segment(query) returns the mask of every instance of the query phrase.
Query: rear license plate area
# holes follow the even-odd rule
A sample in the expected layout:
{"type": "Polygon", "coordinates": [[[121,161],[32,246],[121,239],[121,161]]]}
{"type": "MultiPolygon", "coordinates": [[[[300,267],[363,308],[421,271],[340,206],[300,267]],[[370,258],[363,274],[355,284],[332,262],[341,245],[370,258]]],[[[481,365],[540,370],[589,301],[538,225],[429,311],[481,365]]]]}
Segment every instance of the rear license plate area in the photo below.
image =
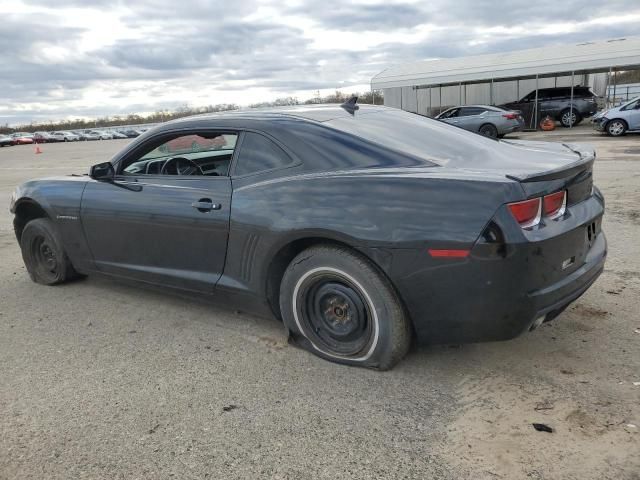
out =
{"type": "Polygon", "coordinates": [[[598,221],[594,221],[587,224],[586,229],[586,251],[590,250],[594,242],[600,231],[600,226],[598,221]]]}

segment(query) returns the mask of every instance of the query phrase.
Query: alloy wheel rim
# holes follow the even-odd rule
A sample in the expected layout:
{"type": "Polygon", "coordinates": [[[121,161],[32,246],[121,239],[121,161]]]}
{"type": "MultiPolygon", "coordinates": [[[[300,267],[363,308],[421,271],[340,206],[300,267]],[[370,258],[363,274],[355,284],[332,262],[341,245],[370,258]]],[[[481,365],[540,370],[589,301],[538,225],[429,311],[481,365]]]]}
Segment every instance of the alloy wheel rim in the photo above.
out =
{"type": "Polygon", "coordinates": [[[575,123],[576,119],[576,114],[572,112],[573,113],[566,112],[563,116],[563,124],[568,125],[572,125],[575,123]]]}
{"type": "Polygon", "coordinates": [[[481,133],[485,136],[489,137],[493,137],[495,136],[493,130],[489,127],[483,127],[481,131],[481,133]]]}
{"type": "Polygon", "coordinates": [[[614,135],[619,135],[623,132],[623,127],[621,123],[619,122],[613,122],[609,128],[609,132],[614,135]]]}

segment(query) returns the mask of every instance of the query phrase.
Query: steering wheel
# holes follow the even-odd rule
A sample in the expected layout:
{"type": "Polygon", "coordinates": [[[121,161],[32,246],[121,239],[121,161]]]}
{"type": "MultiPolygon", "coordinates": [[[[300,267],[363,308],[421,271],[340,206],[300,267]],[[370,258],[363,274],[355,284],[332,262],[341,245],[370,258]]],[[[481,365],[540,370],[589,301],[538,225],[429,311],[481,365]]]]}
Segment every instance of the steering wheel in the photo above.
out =
{"type": "Polygon", "coordinates": [[[167,160],[163,165],[160,172],[161,175],[204,175],[204,173],[199,165],[192,160],[182,157],[174,157],[167,160]]]}

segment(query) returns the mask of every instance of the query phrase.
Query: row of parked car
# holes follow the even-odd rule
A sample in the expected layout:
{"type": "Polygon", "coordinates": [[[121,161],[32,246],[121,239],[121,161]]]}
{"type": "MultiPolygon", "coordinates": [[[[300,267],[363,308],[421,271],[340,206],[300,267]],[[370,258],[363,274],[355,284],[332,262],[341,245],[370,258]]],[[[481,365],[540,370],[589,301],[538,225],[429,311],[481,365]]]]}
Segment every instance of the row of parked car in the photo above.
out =
{"type": "Polygon", "coordinates": [[[147,129],[128,129],[108,131],[107,130],[95,130],[53,131],[55,132],[41,131],[32,133],[26,132],[18,132],[8,135],[0,135],[0,147],[26,144],[82,141],[103,140],[118,139],[135,138],[147,129]]]}
{"type": "Polygon", "coordinates": [[[560,123],[564,128],[578,125],[585,118],[592,117],[591,121],[594,128],[611,136],[619,136],[629,132],[640,132],[640,96],[615,107],[598,111],[598,97],[585,87],[574,87],[572,95],[570,87],[541,89],[530,93],[518,101],[499,106],[479,105],[468,105],[449,108],[435,117],[439,120],[485,136],[502,138],[506,134],[522,131],[526,125],[533,126],[536,122],[531,119],[535,112],[536,96],[538,100],[538,119],[549,118],[560,123]]]}
{"type": "Polygon", "coordinates": [[[501,138],[506,134],[522,131],[526,125],[534,126],[537,122],[532,116],[540,118],[548,117],[567,128],[579,124],[582,120],[595,114],[598,110],[597,96],[586,87],[575,86],[573,90],[569,87],[548,88],[530,92],[518,101],[498,106],[480,105],[471,105],[451,107],[434,118],[483,135],[495,138],[501,138]]]}

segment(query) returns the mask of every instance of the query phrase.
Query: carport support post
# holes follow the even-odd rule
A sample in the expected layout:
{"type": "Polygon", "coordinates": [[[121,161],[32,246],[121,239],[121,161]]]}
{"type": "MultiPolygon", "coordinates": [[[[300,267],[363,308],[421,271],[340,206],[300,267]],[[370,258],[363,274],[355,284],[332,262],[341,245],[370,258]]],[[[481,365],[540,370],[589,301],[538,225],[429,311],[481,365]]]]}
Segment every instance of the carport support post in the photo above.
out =
{"type": "Polygon", "coordinates": [[[569,116],[570,127],[568,128],[572,128],[573,124],[572,117],[573,119],[573,106],[574,86],[574,72],[572,71],[571,79],[572,85],[571,85],[570,106],[570,118],[569,116]]]}
{"type": "Polygon", "coordinates": [[[536,74],[535,81],[535,99],[534,114],[533,118],[535,131],[539,130],[538,129],[538,121],[537,116],[538,118],[538,74],[536,74]]]}
{"type": "Polygon", "coordinates": [[[494,81],[492,77],[490,85],[490,105],[494,105],[493,98],[493,93],[494,81]]]}
{"type": "Polygon", "coordinates": [[[609,108],[611,104],[610,101],[610,96],[609,89],[612,70],[610,66],[609,71],[609,73],[606,80],[606,85],[605,89],[606,97],[606,108],[609,108]]]}

